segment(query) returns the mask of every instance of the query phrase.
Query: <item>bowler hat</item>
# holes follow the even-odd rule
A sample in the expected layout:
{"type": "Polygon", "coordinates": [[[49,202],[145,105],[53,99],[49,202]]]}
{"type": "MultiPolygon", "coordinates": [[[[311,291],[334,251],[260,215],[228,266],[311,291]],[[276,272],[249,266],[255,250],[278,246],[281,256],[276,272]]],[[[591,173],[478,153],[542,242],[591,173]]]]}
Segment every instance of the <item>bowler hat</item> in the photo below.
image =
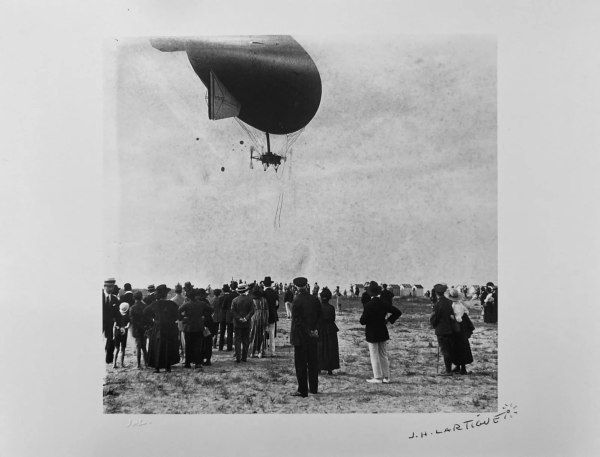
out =
{"type": "Polygon", "coordinates": [[[446,284],[435,284],[433,288],[437,295],[438,294],[444,294],[444,293],[448,288],[446,284]]]}
{"type": "Polygon", "coordinates": [[[230,289],[229,285],[225,284],[224,284],[222,289],[223,291],[223,293],[229,293],[231,289],[230,289]]]}
{"type": "Polygon", "coordinates": [[[303,277],[298,277],[293,279],[293,283],[296,287],[303,288],[307,286],[308,282],[307,278],[303,277]]]}
{"type": "Polygon", "coordinates": [[[489,282],[485,285],[488,287],[495,287],[494,283],[493,282],[489,282]]]}
{"type": "Polygon", "coordinates": [[[372,296],[376,296],[380,294],[382,291],[381,285],[380,287],[375,281],[371,281],[368,286],[367,288],[367,292],[372,296]]]}
{"type": "Polygon", "coordinates": [[[152,284],[147,287],[148,292],[150,292],[151,293],[156,291],[156,289],[154,285],[152,284]]]}
{"type": "Polygon", "coordinates": [[[265,286],[269,287],[273,282],[270,276],[266,276],[263,282],[265,286]]]}

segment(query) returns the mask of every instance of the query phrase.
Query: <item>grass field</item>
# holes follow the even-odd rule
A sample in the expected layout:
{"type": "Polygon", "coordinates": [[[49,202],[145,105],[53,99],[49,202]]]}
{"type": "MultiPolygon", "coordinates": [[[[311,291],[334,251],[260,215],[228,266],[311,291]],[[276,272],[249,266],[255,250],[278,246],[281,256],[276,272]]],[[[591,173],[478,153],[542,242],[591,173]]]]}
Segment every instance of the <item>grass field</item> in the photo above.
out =
{"type": "Polygon", "coordinates": [[[474,363],[466,368],[472,373],[464,376],[442,377],[436,376],[437,346],[435,335],[428,322],[432,306],[425,299],[394,300],[394,304],[403,312],[402,317],[389,329],[391,339],[388,346],[391,368],[391,384],[367,384],[366,379],[373,376],[363,327],[358,321],[363,308],[359,300],[342,299],[342,315],[337,315],[341,368],[332,375],[319,374],[319,394],[303,398],[289,396],[297,389],[293,360],[293,348],[289,344],[290,321],[286,319],[282,305],[276,342],[278,357],[262,359],[249,358],[247,363],[236,364],[231,352],[213,352],[213,365],[201,371],[184,369],[181,363],[174,366],[172,372],[155,374],[151,369],[137,370],[134,352],[134,342],[129,338],[125,359],[126,368],[107,366],[103,389],[104,413],[148,414],[257,413],[422,413],[445,412],[488,412],[497,410],[497,325],[483,323],[479,306],[474,302],[466,302],[476,329],[471,339],[474,363]]]}

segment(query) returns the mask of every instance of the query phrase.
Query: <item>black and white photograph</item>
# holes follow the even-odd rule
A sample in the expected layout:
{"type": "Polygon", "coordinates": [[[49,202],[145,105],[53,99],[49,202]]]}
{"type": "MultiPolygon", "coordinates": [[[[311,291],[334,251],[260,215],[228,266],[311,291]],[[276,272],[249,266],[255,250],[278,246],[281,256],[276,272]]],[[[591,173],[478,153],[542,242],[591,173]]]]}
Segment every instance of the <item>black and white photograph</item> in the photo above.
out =
{"type": "Polygon", "coordinates": [[[498,351],[496,37],[487,35],[396,35],[381,37],[345,36],[330,38],[267,35],[114,39],[107,44],[106,119],[105,275],[102,295],[106,374],[102,395],[105,413],[387,413],[484,412],[497,410],[498,351]]]}
{"type": "Polygon", "coordinates": [[[600,450],[596,425],[600,419],[596,286],[600,272],[600,222],[593,198],[599,194],[600,106],[599,2],[540,0],[315,1],[107,0],[103,2],[9,0],[0,6],[3,55],[0,77],[0,203],[1,277],[5,297],[0,329],[0,456],[202,455],[283,456],[595,456],[600,450]]]}

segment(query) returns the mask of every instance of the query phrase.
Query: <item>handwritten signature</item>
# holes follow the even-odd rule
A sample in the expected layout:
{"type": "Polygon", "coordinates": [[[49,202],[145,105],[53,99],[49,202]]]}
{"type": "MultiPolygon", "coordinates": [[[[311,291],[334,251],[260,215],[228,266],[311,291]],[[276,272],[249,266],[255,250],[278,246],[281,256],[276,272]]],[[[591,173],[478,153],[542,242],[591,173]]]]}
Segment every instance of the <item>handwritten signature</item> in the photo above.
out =
{"type": "Polygon", "coordinates": [[[151,422],[149,421],[145,421],[142,419],[129,419],[129,420],[126,426],[129,427],[139,427],[151,424],[151,422]]]}
{"type": "Polygon", "coordinates": [[[510,404],[504,404],[501,411],[497,414],[492,416],[488,416],[484,418],[479,414],[473,419],[458,423],[453,424],[452,427],[445,427],[442,431],[436,428],[434,432],[426,432],[426,431],[418,433],[413,432],[409,439],[424,438],[443,434],[453,432],[465,430],[470,430],[492,424],[498,424],[501,420],[503,421],[513,417],[513,415],[518,413],[516,405],[510,404]]]}

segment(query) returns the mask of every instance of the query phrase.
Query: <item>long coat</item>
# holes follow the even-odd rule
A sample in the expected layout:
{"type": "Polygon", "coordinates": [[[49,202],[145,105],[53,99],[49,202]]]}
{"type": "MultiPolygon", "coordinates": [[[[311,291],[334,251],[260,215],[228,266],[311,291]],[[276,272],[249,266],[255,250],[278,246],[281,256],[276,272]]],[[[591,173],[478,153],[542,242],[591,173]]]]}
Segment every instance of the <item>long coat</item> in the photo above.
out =
{"type": "Polygon", "coordinates": [[[144,315],[154,318],[154,322],[149,341],[148,360],[148,366],[155,368],[165,368],[179,362],[179,342],[178,338],[179,332],[177,324],[178,314],[178,307],[174,302],[164,299],[160,299],[154,301],[144,309],[144,315]]]}
{"type": "Polygon", "coordinates": [[[223,302],[222,310],[225,314],[225,324],[232,324],[233,322],[232,306],[233,300],[239,296],[239,293],[234,291],[225,295],[225,298],[223,302]]]}
{"type": "Polygon", "coordinates": [[[438,299],[433,308],[433,311],[430,317],[430,324],[435,330],[435,334],[438,336],[450,335],[453,333],[452,326],[452,320],[453,312],[452,303],[449,299],[442,295],[438,299]]]}
{"type": "Polygon", "coordinates": [[[290,343],[294,346],[301,346],[307,344],[317,344],[319,338],[312,338],[309,333],[314,330],[318,330],[318,326],[322,315],[321,305],[318,299],[304,290],[296,296],[292,305],[292,318],[290,336],[290,343]]]}
{"type": "Polygon", "coordinates": [[[322,311],[322,317],[318,327],[319,333],[318,350],[319,370],[332,370],[340,368],[339,351],[338,338],[337,334],[339,330],[335,322],[335,307],[328,303],[323,303],[321,307],[322,311]]]}
{"type": "Polygon", "coordinates": [[[383,342],[389,340],[389,333],[386,325],[388,321],[393,324],[402,314],[399,309],[384,301],[377,297],[373,297],[370,301],[365,304],[363,312],[360,318],[360,323],[365,326],[365,332],[366,342],[373,343],[383,342]],[[392,315],[386,319],[388,314],[392,315]]]}

